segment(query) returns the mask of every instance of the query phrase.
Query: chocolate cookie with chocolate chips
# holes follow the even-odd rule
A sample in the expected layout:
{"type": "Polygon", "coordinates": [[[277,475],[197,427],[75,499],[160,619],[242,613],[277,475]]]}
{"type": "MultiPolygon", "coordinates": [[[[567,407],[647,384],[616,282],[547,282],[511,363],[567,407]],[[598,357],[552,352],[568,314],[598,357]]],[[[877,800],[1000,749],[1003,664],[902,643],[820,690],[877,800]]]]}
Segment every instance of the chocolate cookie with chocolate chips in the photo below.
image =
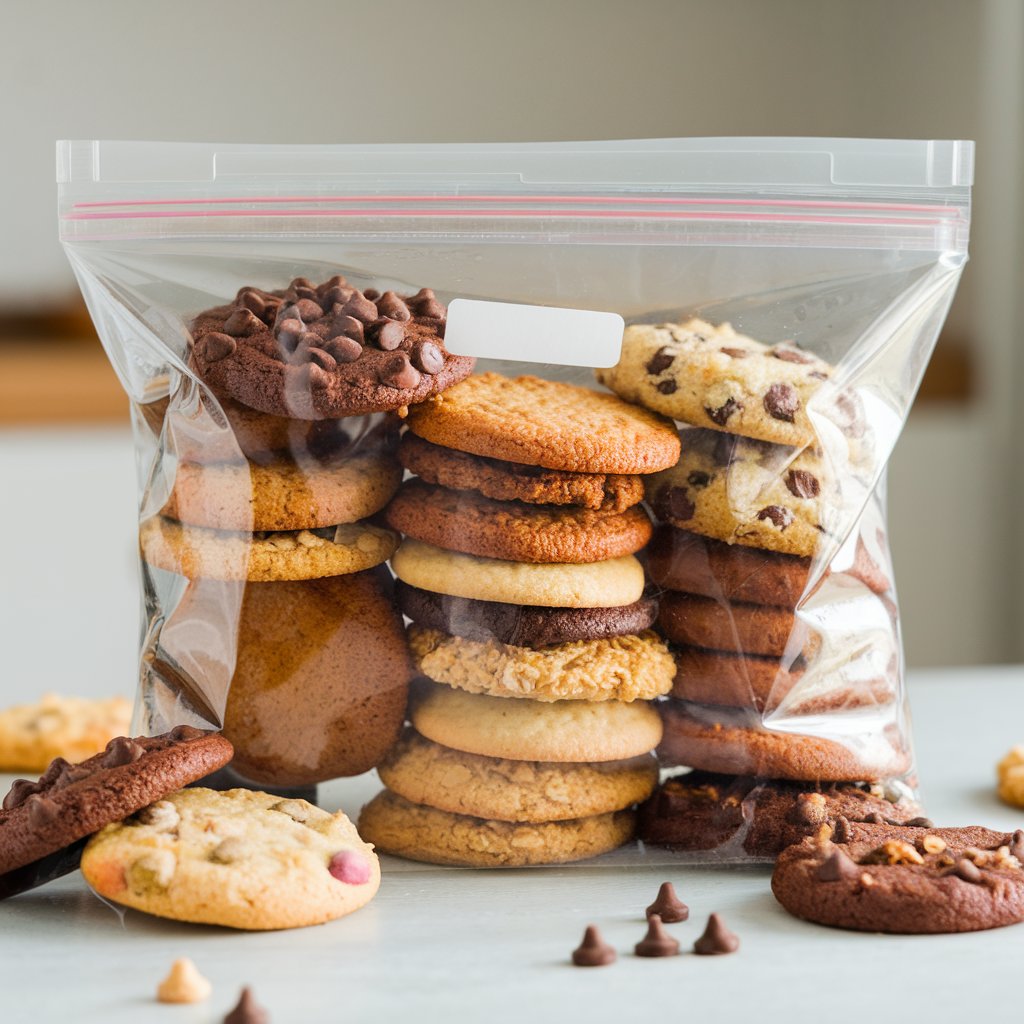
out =
{"type": "Polygon", "coordinates": [[[860,931],[917,934],[977,931],[1024,921],[1024,830],[1007,834],[980,827],[936,828],[841,823],[830,837],[812,837],[781,852],[771,882],[776,899],[793,915],[823,925],[860,931]]]}
{"type": "Polygon", "coordinates": [[[736,857],[775,858],[783,849],[817,833],[821,826],[843,817],[850,822],[923,823],[918,806],[908,799],[888,799],[882,787],[840,783],[821,785],[692,771],[666,780],[640,809],[638,835],[644,842],[683,852],[713,851],[725,858],[736,857]]]}
{"type": "Polygon", "coordinates": [[[181,725],[167,734],[153,737],[118,737],[108,743],[105,751],[75,766],[57,757],[38,781],[16,780],[4,798],[0,812],[0,900],[75,870],[86,838],[111,823],[121,820],[229,763],[233,755],[232,745],[218,734],[181,725]]]}
{"type": "Polygon", "coordinates": [[[471,374],[474,359],[449,354],[443,344],[446,310],[428,287],[404,297],[392,291],[360,290],[338,275],[316,286],[304,277],[294,279],[287,289],[269,292],[253,287],[241,288],[233,303],[202,312],[191,322],[192,361],[198,375],[216,391],[264,413],[297,419],[316,420],[393,410],[425,400],[471,374]]]}

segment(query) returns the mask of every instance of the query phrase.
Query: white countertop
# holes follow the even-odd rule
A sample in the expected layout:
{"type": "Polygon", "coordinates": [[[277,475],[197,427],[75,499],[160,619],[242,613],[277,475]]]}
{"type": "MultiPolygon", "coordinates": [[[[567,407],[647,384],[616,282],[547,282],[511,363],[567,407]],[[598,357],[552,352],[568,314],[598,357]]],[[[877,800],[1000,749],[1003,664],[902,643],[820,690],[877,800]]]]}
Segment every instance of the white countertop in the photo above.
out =
{"type": "MultiPolygon", "coordinates": [[[[386,861],[382,891],[367,908],[341,921],[297,931],[253,934],[179,924],[112,909],[86,890],[79,873],[0,904],[0,1024],[66,1022],[217,1024],[249,983],[274,1024],[379,1021],[632,1021],[651,1014],[684,1021],[785,1020],[944,1022],[1018,1009],[1020,997],[1016,971],[1024,941],[1024,927],[953,936],[893,937],[834,931],[799,922],[780,909],[770,895],[768,870],[650,865],[491,872],[417,867],[386,861]],[[711,911],[719,911],[743,942],[738,955],[643,960],[630,953],[645,931],[643,910],[668,878],[691,909],[691,921],[670,928],[688,950],[711,911]],[[173,1008],[155,1003],[154,989],[175,957],[190,956],[215,986],[209,1002],[173,1008]],[[569,954],[592,921],[620,951],[617,964],[584,971],[568,964],[569,954]]],[[[0,567],[0,636],[6,656],[0,679],[0,706],[51,689],[95,694],[130,690],[137,622],[132,583],[133,481],[123,432],[82,437],[0,434],[0,469],[16,486],[0,494],[0,535],[9,540],[0,567]],[[46,468],[59,448],[60,479],[46,468]]],[[[1024,826],[1024,814],[999,804],[993,793],[994,764],[1011,745],[1024,741],[1024,667],[920,673],[911,677],[911,699],[926,811],[941,825],[978,823],[1008,830],[1024,826]]],[[[323,803],[355,813],[367,792],[367,780],[323,786],[323,803]]]]}

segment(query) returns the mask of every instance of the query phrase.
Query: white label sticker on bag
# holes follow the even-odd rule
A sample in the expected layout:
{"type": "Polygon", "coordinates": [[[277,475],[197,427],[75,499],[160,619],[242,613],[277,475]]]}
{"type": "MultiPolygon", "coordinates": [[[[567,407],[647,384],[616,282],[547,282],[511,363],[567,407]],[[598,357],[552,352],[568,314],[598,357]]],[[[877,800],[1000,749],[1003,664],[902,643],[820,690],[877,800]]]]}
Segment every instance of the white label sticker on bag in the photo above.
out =
{"type": "Polygon", "coordinates": [[[616,366],[620,358],[624,327],[623,318],[617,313],[466,299],[450,301],[444,340],[446,349],[455,354],[483,358],[597,368],[616,366]]]}

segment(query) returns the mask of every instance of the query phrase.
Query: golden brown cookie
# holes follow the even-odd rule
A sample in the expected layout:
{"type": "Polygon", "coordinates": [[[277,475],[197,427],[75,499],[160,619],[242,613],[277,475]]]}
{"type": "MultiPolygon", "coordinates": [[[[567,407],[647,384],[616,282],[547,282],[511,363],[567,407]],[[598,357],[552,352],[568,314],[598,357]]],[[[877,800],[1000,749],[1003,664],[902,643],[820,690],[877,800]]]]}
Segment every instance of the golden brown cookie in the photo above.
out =
{"type": "Polygon", "coordinates": [[[46,693],[37,703],[14,706],[0,711],[0,771],[41,773],[54,758],[61,757],[73,763],[83,761],[102,750],[111,739],[131,732],[132,703],[124,698],[92,699],[46,693]]]}
{"type": "MultiPolygon", "coordinates": [[[[828,363],[788,342],[770,346],[735,332],[730,324],[713,325],[695,318],[682,324],[632,325],[625,332],[620,362],[613,368],[596,370],[598,380],[626,400],[639,403],[676,420],[780,444],[802,446],[815,443],[816,433],[807,406],[834,370],[828,363]]],[[[844,423],[848,414],[840,408],[835,417],[844,423]]]]}
{"type": "Polygon", "coordinates": [[[189,525],[241,532],[311,530],[364,519],[382,509],[398,490],[403,470],[393,456],[371,451],[327,464],[299,465],[283,458],[263,464],[239,461],[216,464],[178,463],[173,490],[161,514],[189,525]]]}
{"type": "Polygon", "coordinates": [[[483,757],[442,747],[409,728],[378,769],[382,781],[390,790],[412,803],[425,805],[456,814],[514,822],[542,822],[580,818],[624,809],[649,797],[658,781],[658,763],[651,753],[620,761],[580,764],[526,761],[483,757]]]}
{"type": "Polygon", "coordinates": [[[662,724],[652,705],[642,701],[627,703],[616,701],[559,701],[551,703],[529,700],[515,700],[468,693],[432,683],[414,698],[409,716],[418,733],[444,746],[483,756],[527,761],[586,762],[623,760],[653,750],[662,737],[662,724]]]}
{"type": "Polygon", "coordinates": [[[81,868],[86,881],[105,899],[154,915],[175,920],[250,930],[264,930],[309,926],[342,917],[370,901],[380,885],[380,871],[376,855],[341,811],[331,814],[302,800],[284,800],[266,793],[242,789],[217,792],[201,787],[176,792],[123,822],[108,826],[91,839],[83,854],[81,868]]]}
{"type": "Polygon", "coordinates": [[[544,469],[540,467],[477,456],[431,443],[407,431],[402,438],[397,454],[402,465],[427,483],[455,489],[476,491],[491,499],[503,501],[516,500],[534,504],[579,506],[597,511],[620,512],[641,502],[644,496],[642,479],[636,475],[594,474],[544,469]]]}
{"type": "Polygon", "coordinates": [[[363,523],[347,524],[314,532],[308,530],[263,534],[231,533],[184,525],[160,516],[154,516],[141,523],[140,540],[143,557],[149,565],[193,579],[244,580],[255,582],[310,579],[359,572],[385,562],[397,548],[398,537],[391,531],[363,523]]]}
{"type": "Polygon", "coordinates": [[[635,603],[643,596],[644,576],[640,562],[632,555],[591,563],[523,563],[451,552],[407,537],[390,561],[395,575],[405,583],[424,590],[482,601],[560,608],[618,607],[635,603]]]}
{"type": "MultiPolygon", "coordinates": [[[[166,659],[215,696],[227,691],[222,732],[236,747],[232,768],[247,779],[276,786],[303,786],[338,777],[357,775],[374,767],[394,742],[404,721],[410,679],[414,673],[401,620],[394,606],[391,577],[382,566],[366,572],[315,580],[241,584],[210,580],[191,581],[162,628],[160,650],[166,659]],[[234,672],[219,663],[225,654],[210,650],[210,628],[226,610],[236,611],[229,640],[234,672]]],[[[164,663],[155,661],[152,668],[158,675],[164,663]]]]}
{"type": "Polygon", "coordinates": [[[1006,803],[1012,806],[1024,808],[1024,746],[1014,746],[997,765],[998,785],[998,796],[1006,803]]]}
{"type": "Polygon", "coordinates": [[[653,532],[647,513],[638,505],[620,513],[492,500],[467,491],[456,491],[411,480],[403,486],[386,510],[387,523],[399,532],[438,547],[482,557],[534,563],[590,563],[633,554],[645,545],[653,532]]]}
{"type": "Polygon", "coordinates": [[[674,465],[679,455],[678,439],[669,421],[646,410],[631,406],[616,397],[567,384],[527,376],[511,379],[493,372],[470,377],[429,401],[410,407],[408,423],[413,433],[433,443],[490,458],[570,472],[623,474],[652,473],[674,465]]]}
{"type": "Polygon", "coordinates": [[[617,701],[649,700],[669,693],[675,673],[675,663],[665,643],[652,631],[603,639],[579,641],[536,648],[512,646],[495,641],[474,641],[413,624],[408,628],[410,644],[418,670],[430,679],[468,692],[549,702],[562,700],[617,701]]]}
{"type": "Polygon", "coordinates": [[[361,833],[382,852],[422,862],[446,865],[506,868],[577,861],[611,851],[629,841],[635,829],[635,814],[631,811],[621,811],[575,819],[537,823],[516,823],[465,816],[411,803],[385,790],[364,807],[358,820],[361,833]]]}
{"type": "Polygon", "coordinates": [[[894,730],[869,723],[844,743],[824,737],[763,728],[757,717],[732,709],[669,701],[659,706],[665,725],[664,737],[657,751],[662,765],[680,765],[717,773],[809,781],[854,781],[873,782],[901,775],[910,767],[910,757],[894,730]]]}

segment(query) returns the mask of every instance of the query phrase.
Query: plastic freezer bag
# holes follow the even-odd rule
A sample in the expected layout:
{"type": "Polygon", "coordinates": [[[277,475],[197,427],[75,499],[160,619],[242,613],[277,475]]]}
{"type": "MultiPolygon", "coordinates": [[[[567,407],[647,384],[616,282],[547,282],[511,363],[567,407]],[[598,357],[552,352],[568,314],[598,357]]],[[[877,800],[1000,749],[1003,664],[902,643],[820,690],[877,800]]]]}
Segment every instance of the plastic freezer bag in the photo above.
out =
{"type": "Polygon", "coordinates": [[[972,146],[955,142],[730,139],[528,145],[313,147],[75,142],[59,145],[61,237],[111,360],[131,400],[139,476],[143,609],[136,725],[152,733],[183,723],[222,729],[235,745],[232,779],[285,792],[377,769],[383,788],[361,812],[360,831],[384,851],[417,861],[492,866],[556,863],[599,855],[759,859],[836,818],[908,820],[918,814],[897,605],[885,523],[885,469],[966,260],[972,146]]]}

